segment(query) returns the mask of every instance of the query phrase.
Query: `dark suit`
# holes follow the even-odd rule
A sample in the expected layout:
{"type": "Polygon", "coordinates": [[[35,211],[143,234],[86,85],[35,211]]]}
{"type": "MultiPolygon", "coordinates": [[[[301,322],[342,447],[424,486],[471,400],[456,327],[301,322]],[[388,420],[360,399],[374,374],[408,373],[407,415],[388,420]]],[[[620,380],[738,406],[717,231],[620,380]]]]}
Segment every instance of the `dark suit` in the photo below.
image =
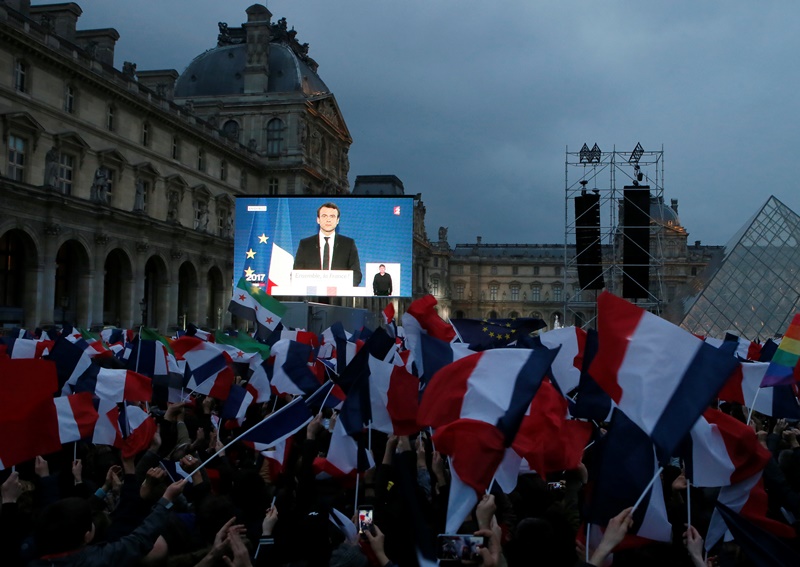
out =
{"type": "MultiPolygon", "coordinates": [[[[362,279],[358,251],[354,240],[350,238],[337,233],[334,240],[334,247],[331,260],[331,270],[353,270],[353,287],[358,286],[362,279]]],[[[322,269],[320,258],[321,254],[319,242],[319,233],[301,240],[294,258],[293,270],[317,270],[322,269]]]]}

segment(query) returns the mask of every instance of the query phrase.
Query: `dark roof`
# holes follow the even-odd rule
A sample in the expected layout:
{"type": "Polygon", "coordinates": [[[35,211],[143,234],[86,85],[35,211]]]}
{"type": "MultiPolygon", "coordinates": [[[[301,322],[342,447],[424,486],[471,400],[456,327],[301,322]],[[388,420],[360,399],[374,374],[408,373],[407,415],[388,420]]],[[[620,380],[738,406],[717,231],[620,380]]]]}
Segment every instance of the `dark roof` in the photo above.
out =
{"type": "MultiPolygon", "coordinates": [[[[193,97],[235,95],[244,93],[244,72],[247,61],[247,44],[222,45],[209,50],[195,58],[187,67],[176,81],[175,98],[189,98],[193,97]]],[[[320,77],[285,43],[270,43],[268,58],[269,77],[267,90],[272,93],[287,92],[302,92],[309,96],[331,92],[320,77]]]]}
{"type": "MultiPolygon", "coordinates": [[[[563,259],[564,255],[564,244],[543,245],[525,244],[457,244],[452,255],[452,260],[473,256],[492,258],[556,258],[563,259]]],[[[568,249],[574,252],[574,245],[569,245],[568,249]]]]}
{"type": "Polygon", "coordinates": [[[404,195],[404,187],[402,182],[396,175],[359,175],[356,178],[352,193],[354,195],[387,195],[391,196],[404,195]]]}

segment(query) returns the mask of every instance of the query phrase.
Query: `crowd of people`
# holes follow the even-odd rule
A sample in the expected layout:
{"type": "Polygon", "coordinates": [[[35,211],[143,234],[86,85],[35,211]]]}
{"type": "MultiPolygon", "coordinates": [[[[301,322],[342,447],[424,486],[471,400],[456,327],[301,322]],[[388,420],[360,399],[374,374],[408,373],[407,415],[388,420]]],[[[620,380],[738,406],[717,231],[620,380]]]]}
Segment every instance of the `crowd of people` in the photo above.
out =
{"type": "MultiPolygon", "coordinates": [[[[0,513],[0,561],[3,566],[122,566],[126,565],[205,566],[410,566],[436,563],[437,535],[444,533],[452,478],[446,457],[437,452],[426,429],[410,437],[371,432],[369,444],[376,465],[361,473],[337,477],[322,473],[314,461],[326,455],[337,414],[325,408],[301,431],[290,438],[283,463],[266,457],[244,441],[227,445],[242,431],[233,424],[219,426],[220,401],[198,394],[184,402],[146,407],[159,426],[147,449],[125,458],[117,448],[82,441],[1,472],[3,509],[0,513]],[[358,533],[356,517],[360,505],[370,505],[374,511],[372,527],[358,533]],[[340,517],[353,518],[346,526],[340,517]]],[[[626,539],[634,521],[632,508],[626,506],[605,527],[601,541],[586,544],[585,506],[591,486],[593,452],[611,425],[598,422],[579,467],[542,477],[534,472],[520,474],[515,489],[507,494],[494,482],[457,532],[484,537],[478,559],[464,559],[463,564],[481,563],[489,567],[603,565],[670,566],[751,565],[735,541],[718,543],[707,557],[704,541],[718,490],[689,486],[678,462],[665,467],[660,479],[673,534],[672,543],[626,539]]],[[[800,430],[793,424],[756,415],[752,417],[753,434],[773,455],[763,474],[772,517],[787,524],[800,517],[800,430]]],[[[249,406],[244,429],[292,399],[284,395],[273,401],[249,406]]],[[[741,406],[723,404],[727,412],[747,422],[741,406]]]]}

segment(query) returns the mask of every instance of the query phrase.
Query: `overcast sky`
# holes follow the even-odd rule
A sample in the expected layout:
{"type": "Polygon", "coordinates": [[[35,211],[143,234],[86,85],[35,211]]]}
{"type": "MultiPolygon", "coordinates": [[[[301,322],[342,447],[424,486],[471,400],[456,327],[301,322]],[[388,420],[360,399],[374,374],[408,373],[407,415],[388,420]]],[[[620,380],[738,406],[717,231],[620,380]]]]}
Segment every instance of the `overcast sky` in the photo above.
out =
{"type": "MultiPolygon", "coordinates": [[[[308,42],[321,76],[335,96],[352,135],[350,184],[357,175],[395,174],[403,181],[407,194],[421,193],[427,208],[427,235],[435,240],[439,226],[448,226],[450,246],[483,237],[483,243],[563,243],[565,231],[565,185],[579,180],[580,167],[565,173],[566,150],[577,152],[585,144],[630,152],[640,142],[645,150],[663,150],[665,200],[678,199],[680,217],[691,241],[723,245],[773,194],[795,211],[800,211],[793,146],[798,145],[798,69],[800,2],[739,0],[646,2],[637,1],[453,0],[269,0],[273,21],[285,16],[301,43],[308,42]]],[[[193,57],[215,46],[220,20],[239,27],[251,0],[78,0],[83,12],[78,28],[115,27],[121,35],[116,52],[116,67],[128,59],[141,69],[172,68],[182,72],[193,57]]],[[[609,173],[602,173],[597,186],[610,185],[609,173]]]]}

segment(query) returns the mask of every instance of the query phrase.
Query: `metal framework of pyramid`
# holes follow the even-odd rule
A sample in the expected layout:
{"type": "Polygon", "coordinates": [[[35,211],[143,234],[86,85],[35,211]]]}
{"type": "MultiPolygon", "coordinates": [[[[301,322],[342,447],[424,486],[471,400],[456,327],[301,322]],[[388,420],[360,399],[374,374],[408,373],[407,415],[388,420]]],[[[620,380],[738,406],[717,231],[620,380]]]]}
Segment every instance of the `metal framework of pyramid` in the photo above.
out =
{"type": "Polygon", "coordinates": [[[690,285],[690,289],[670,304],[666,317],[692,333],[722,338],[728,330],[746,339],[762,341],[785,332],[794,314],[800,310],[800,216],[772,195],[755,215],[731,238],[720,257],[711,263],[690,285]]]}

